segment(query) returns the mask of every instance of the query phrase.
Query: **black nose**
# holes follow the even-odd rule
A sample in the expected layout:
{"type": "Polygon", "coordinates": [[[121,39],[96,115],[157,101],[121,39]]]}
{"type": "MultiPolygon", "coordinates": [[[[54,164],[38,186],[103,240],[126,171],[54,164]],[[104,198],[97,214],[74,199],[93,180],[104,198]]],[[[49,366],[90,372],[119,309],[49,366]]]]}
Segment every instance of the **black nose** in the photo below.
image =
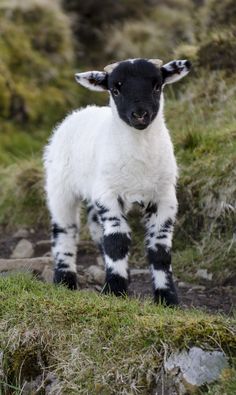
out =
{"type": "Polygon", "coordinates": [[[138,111],[134,111],[131,113],[132,117],[135,121],[137,121],[141,123],[146,121],[148,117],[148,112],[144,110],[140,110],[138,111]]]}

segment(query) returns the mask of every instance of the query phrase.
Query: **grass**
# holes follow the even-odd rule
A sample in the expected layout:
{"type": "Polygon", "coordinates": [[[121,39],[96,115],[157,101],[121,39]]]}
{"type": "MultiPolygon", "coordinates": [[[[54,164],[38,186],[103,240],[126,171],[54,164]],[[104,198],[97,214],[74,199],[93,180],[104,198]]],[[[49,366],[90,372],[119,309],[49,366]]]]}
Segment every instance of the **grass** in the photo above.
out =
{"type": "Polygon", "coordinates": [[[24,382],[49,371],[57,378],[57,391],[62,390],[62,393],[79,394],[110,394],[151,393],[157,385],[156,380],[160,374],[164,358],[174,350],[186,348],[194,345],[209,349],[222,349],[230,358],[233,364],[236,351],[235,320],[220,316],[209,315],[197,310],[184,311],[179,309],[170,309],[153,305],[150,301],[142,302],[138,300],[123,299],[86,292],[71,292],[62,287],[43,284],[25,274],[0,279],[0,348],[3,352],[3,379],[2,390],[8,386],[21,388],[24,382]]]}

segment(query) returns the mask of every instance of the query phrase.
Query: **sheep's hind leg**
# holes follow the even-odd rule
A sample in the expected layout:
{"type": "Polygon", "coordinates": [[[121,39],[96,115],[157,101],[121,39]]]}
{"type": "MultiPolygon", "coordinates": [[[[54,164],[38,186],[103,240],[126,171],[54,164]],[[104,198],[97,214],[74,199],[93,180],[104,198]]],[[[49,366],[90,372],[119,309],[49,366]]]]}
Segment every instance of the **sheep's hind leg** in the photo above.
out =
{"type": "Polygon", "coordinates": [[[106,270],[106,281],[103,289],[103,293],[111,293],[120,296],[126,294],[129,282],[129,275],[128,262],[129,248],[131,241],[130,229],[128,225],[127,220],[123,212],[121,201],[117,200],[111,200],[113,201],[100,202],[96,202],[96,209],[99,217],[99,221],[102,225],[103,233],[103,238],[102,247],[106,270]]]}
{"type": "Polygon", "coordinates": [[[177,305],[178,303],[178,298],[172,276],[171,257],[171,251],[173,228],[177,207],[177,203],[174,196],[172,202],[159,202],[158,207],[156,203],[149,203],[145,212],[146,236],[146,242],[147,254],[152,276],[154,292],[154,300],[157,304],[160,302],[170,306],[177,305]]]}

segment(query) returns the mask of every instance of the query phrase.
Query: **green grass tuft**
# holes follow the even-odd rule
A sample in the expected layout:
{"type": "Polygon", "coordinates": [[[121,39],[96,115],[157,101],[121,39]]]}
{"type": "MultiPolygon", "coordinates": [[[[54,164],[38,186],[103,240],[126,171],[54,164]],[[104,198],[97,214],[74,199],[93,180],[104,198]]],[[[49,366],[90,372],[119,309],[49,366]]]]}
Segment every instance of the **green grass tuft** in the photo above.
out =
{"type": "Polygon", "coordinates": [[[165,357],[174,350],[186,348],[194,345],[202,347],[207,350],[214,349],[223,349],[233,363],[236,351],[235,320],[220,316],[209,315],[197,310],[184,311],[179,309],[171,309],[153,305],[151,301],[143,302],[126,298],[122,299],[85,292],[71,292],[62,287],[43,284],[25,274],[0,279],[0,316],[1,322],[0,347],[3,352],[4,380],[11,385],[22,385],[26,379],[34,378],[44,371],[52,371],[58,379],[58,390],[62,389],[64,393],[77,394],[94,393],[128,393],[132,385],[143,393],[150,393],[155,387],[155,379],[160,371],[165,357]]]}

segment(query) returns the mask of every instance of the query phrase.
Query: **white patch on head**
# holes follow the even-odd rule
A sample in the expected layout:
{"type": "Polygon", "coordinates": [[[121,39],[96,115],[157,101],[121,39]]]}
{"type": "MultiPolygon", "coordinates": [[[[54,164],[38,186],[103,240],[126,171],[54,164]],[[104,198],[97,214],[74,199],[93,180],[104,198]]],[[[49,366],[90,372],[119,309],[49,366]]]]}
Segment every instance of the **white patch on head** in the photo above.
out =
{"type": "Polygon", "coordinates": [[[105,255],[105,260],[106,268],[108,268],[112,269],[112,273],[115,274],[119,275],[124,278],[127,279],[128,279],[128,253],[127,256],[123,259],[113,261],[109,256],[105,255]]]}
{"type": "Polygon", "coordinates": [[[151,269],[152,275],[153,280],[155,289],[165,289],[168,287],[168,283],[166,273],[162,270],[155,270],[153,265],[151,265],[151,269]]]}

